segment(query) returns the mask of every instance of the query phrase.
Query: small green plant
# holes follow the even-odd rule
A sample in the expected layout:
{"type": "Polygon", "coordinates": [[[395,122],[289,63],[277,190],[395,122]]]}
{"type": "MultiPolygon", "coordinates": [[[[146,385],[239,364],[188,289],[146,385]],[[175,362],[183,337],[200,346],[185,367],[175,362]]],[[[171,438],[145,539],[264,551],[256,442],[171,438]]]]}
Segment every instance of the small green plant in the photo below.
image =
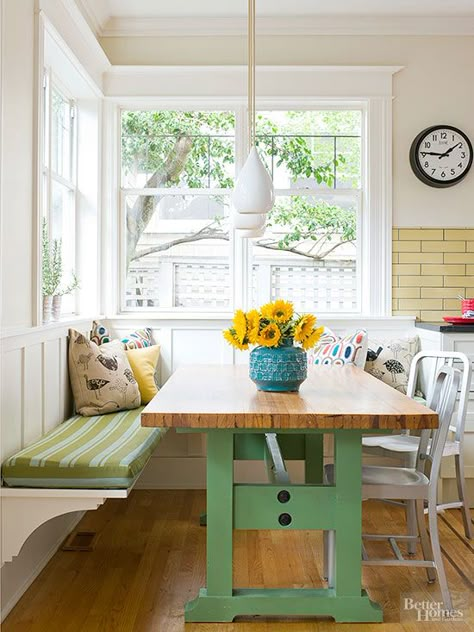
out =
{"type": "Polygon", "coordinates": [[[42,230],[42,290],[43,296],[64,295],[69,294],[79,287],[79,281],[77,275],[72,270],[72,280],[65,288],[60,288],[63,275],[62,246],[62,241],[59,239],[50,240],[48,228],[46,219],[43,219],[42,230]]]}

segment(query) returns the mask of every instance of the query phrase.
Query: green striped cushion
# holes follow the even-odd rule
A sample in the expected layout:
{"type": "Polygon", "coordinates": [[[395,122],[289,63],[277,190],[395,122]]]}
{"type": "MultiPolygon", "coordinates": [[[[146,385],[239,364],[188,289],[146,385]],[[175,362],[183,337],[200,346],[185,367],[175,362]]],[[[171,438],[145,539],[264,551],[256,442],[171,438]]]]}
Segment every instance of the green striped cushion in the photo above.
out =
{"type": "Polygon", "coordinates": [[[26,448],[8,458],[2,466],[2,473],[5,485],[15,487],[76,488],[129,488],[138,476],[157,445],[166,432],[166,429],[141,428],[140,418],[141,408],[103,415],[88,417],[76,415],[63,423],[26,448]]]}

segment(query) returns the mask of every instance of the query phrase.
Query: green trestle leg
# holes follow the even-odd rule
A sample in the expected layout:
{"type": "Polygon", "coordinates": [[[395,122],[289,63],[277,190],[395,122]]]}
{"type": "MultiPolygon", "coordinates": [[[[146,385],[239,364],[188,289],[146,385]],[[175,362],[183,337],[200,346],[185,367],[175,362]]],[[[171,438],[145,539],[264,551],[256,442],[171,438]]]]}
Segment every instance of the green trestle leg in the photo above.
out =
{"type": "Polygon", "coordinates": [[[361,587],[361,430],[334,430],[336,486],[322,486],[323,460],[323,434],[318,432],[302,434],[278,432],[278,443],[285,458],[305,458],[305,484],[233,484],[233,459],[265,458],[265,436],[254,431],[235,433],[230,430],[208,430],[207,453],[207,588],[201,590],[197,598],[186,605],[185,620],[191,622],[228,622],[241,615],[294,616],[331,616],[339,622],[379,622],[384,618],[381,608],[369,599],[361,587]],[[335,546],[334,588],[308,589],[234,589],[232,583],[232,529],[311,529],[336,530],[335,546]]]}

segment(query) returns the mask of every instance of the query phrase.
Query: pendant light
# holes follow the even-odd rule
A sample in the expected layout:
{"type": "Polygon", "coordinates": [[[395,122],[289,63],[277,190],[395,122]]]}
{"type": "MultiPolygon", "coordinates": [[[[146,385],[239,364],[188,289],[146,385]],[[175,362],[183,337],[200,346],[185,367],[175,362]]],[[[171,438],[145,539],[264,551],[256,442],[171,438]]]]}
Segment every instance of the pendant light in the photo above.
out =
{"type": "Polygon", "coordinates": [[[255,53],[256,28],[255,23],[255,0],[248,0],[248,145],[249,151],[247,159],[239,174],[232,198],[234,206],[234,226],[242,237],[256,237],[262,235],[265,227],[266,215],[274,205],[274,188],[270,175],[262,162],[255,146],[256,130],[255,75],[256,66],[255,53]]]}

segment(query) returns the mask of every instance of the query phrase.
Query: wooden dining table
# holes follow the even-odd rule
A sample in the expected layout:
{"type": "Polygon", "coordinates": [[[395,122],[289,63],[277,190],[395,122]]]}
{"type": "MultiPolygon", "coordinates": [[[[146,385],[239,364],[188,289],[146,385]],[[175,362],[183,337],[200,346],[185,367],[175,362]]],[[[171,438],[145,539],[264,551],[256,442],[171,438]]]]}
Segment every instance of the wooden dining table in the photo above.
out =
{"type": "Polygon", "coordinates": [[[195,599],[185,605],[185,620],[191,622],[229,622],[241,615],[286,616],[330,616],[340,622],[375,622],[383,620],[383,612],[379,605],[370,600],[361,583],[362,499],[362,434],[436,428],[439,420],[436,413],[354,366],[317,366],[309,368],[308,377],[297,393],[274,393],[258,391],[248,376],[248,367],[229,365],[197,365],[178,368],[141,414],[142,426],[174,428],[179,432],[198,432],[207,434],[207,584],[195,599]],[[336,531],[334,587],[265,589],[233,587],[233,529],[332,530],[336,531]],[[234,482],[234,460],[263,459],[268,466],[269,483],[244,483],[234,482]],[[334,436],[335,485],[323,484],[323,435],[328,433],[334,436]],[[305,483],[297,484],[290,482],[285,460],[302,459],[305,463],[305,483]]]}

